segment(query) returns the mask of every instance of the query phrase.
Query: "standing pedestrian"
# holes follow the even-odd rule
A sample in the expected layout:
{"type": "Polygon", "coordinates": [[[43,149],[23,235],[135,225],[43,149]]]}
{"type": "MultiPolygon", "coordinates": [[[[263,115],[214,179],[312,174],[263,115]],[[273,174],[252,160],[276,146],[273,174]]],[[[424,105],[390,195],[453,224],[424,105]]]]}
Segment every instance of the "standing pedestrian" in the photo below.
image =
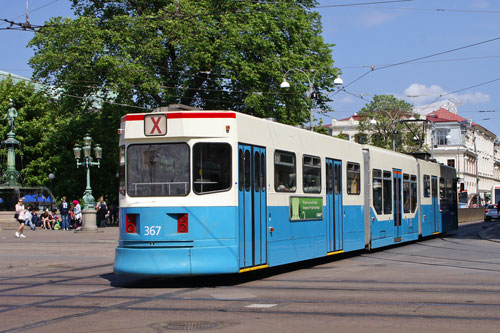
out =
{"type": "Polygon", "coordinates": [[[82,223],[82,216],[81,207],[78,201],[74,199],[73,203],[74,207],[73,208],[74,217],[75,221],[75,229],[77,229],[81,227],[82,223]]]}
{"type": "Polygon", "coordinates": [[[17,238],[23,238],[27,237],[22,233],[24,232],[25,220],[25,208],[23,204],[23,199],[19,198],[18,202],[15,207],[18,222],[21,224],[15,234],[17,238]]]}
{"type": "Polygon", "coordinates": [[[62,223],[62,227],[61,230],[69,230],[70,226],[69,213],[70,208],[69,204],[66,200],[66,196],[64,196],[63,195],[61,204],[59,205],[59,209],[61,216],[62,223]]]}
{"type": "Polygon", "coordinates": [[[97,212],[97,216],[98,226],[101,227],[105,227],[106,221],[106,216],[109,212],[107,208],[106,204],[103,197],[101,195],[100,200],[100,201],[96,206],[97,212]]]}

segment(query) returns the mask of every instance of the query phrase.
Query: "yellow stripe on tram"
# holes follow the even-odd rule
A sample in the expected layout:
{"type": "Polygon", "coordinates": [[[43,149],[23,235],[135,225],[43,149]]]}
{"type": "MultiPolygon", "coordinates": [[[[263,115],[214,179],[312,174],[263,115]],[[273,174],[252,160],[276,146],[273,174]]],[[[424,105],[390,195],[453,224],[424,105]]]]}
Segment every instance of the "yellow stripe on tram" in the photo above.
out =
{"type": "Polygon", "coordinates": [[[240,268],[239,273],[241,273],[257,270],[267,268],[269,267],[268,264],[263,265],[257,266],[241,269],[240,268]]]}
{"type": "Polygon", "coordinates": [[[433,235],[437,235],[441,233],[438,232],[434,232],[433,235]]]}
{"type": "Polygon", "coordinates": [[[344,253],[344,250],[338,250],[340,251],[331,252],[327,253],[327,256],[332,255],[343,253],[344,253]]]}

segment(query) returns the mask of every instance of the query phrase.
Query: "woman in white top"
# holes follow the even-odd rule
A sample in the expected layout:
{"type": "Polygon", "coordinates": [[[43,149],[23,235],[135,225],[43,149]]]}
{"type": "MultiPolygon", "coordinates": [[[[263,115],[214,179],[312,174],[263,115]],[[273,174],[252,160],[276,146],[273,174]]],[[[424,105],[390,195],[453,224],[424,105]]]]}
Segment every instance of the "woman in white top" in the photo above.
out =
{"type": "Polygon", "coordinates": [[[82,216],[81,207],[78,201],[74,199],[73,203],[74,207],[73,208],[74,217],[76,222],[75,224],[76,228],[77,226],[82,224],[82,216]]]}
{"type": "Polygon", "coordinates": [[[15,234],[17,238],[23,238],[27,237],[23,234],[24,229],[26,216],[25,217],[26,211],[23,204],[23,200],[21,197],[15,207],[17,216],[17,219],[20,224],[18,230],[15,234]]]}

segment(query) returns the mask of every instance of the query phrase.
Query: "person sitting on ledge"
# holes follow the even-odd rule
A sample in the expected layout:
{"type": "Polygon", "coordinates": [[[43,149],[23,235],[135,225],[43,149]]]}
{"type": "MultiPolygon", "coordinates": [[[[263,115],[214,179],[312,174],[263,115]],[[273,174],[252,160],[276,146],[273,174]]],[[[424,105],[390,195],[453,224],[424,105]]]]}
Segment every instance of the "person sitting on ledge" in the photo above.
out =
{"type": "Polygon", "coordinates": [[[47,208],[41,216],[43,226],[41,227],[47,230],[53,230],[53,221],[48,209],[47,208]]]}

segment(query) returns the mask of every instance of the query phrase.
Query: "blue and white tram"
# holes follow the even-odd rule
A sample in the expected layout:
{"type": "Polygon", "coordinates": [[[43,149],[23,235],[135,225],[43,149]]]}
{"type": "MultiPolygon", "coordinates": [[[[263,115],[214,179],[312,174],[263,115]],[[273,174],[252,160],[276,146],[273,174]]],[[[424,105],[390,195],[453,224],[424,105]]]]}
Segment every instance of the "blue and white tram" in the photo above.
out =
{"type": "Polygon", "coordinates": [[[162,276],[237,273],[356,250],[375,248],[415,240],[419,238],[452,230],[457,227],[456,202],[456,175],[453,169],[406,155],[369,146],[365,146],[286,125],[230,111],[165,111],[160,108],[155,112],[144,114],[131,114],[123,117],[120,131],[120,237],[114,264],[114,273],[128,275],[162,276]]]}

